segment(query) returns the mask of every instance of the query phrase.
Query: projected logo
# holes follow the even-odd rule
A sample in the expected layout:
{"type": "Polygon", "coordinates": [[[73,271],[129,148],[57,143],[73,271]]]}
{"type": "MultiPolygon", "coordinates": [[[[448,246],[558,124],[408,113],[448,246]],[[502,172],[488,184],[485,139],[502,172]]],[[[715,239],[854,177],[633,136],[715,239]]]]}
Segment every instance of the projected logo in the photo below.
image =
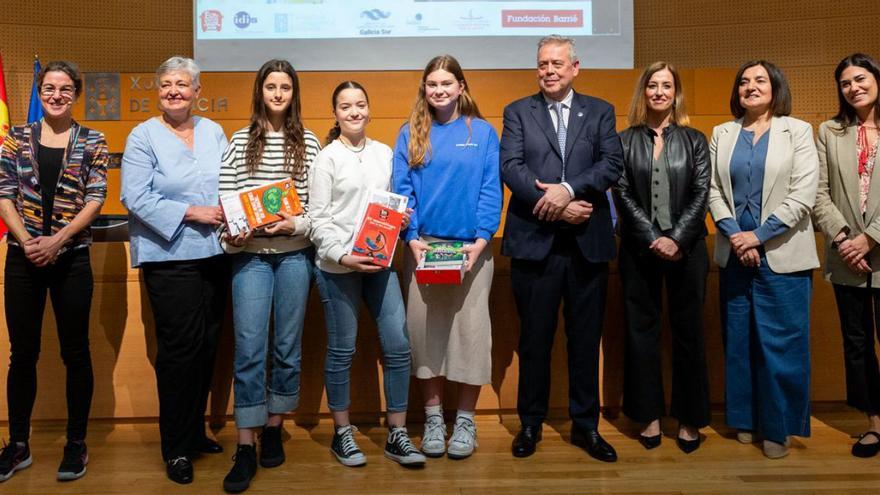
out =
{"type": "Polygon", "coordinates": [[[274,33],[287,33],[289,30],[289,18],[288,14],[284,13],[276,13],[274,16],[274,33]]]}
{"type": "Polygon", "coordinates": [[[425,22],[425,15],[421,13],[416,13],[411,17],[406,20],[406,25],[412,30],[414,30],[420,33],[432,31],[440,31],[439,27],[434,26],[430,25],[425,22]]]}
{"type": "Polygon", "coordinates": [[[358,34],[361,36],[387,36],[392,34],[393,25],[387,21],[391,16],[391,12],[378,9],[369,9],[361,12],[359,16],[367,22],[358,26],[358,34]]]}
{"type": "Polygon", "coordinates": [[[201,32],[209,32],[207,31],[220,32],[222,29],[222,22],[223,16],[221,12],[217,10],[205,10],[200,15],[201,32]]]}
{"type": "Polygon", "coordinates": [[[473,9],[469,9],[467,15],[460,16],[454,23],[454,25],[458,31],[482,31],[488,29],[490,25],[489,21],[484,16],[474,13],[473,9]]]}
{"type": "Polygon", "coordinates": [[[502,10],[502,27],[507,28],[531,28],[538,27],[545,28],[549,27],[558,28],[576,28],[583,27],[584,23],[583,14],[583,10],[502,10]]]}
{"type": "Polygon", "coordinates": [[[248,12],[244,11],[240,11],[235,14],[233,21],[234,25],[241,29],[246,28],[252,24],[256,24],[259,20],[255,17],[251,16],[248,12]]]}
{"type": "Polygon", "coordinates": [[[387,19],[391,16],[391,12],[382,11],[378,9],[363,10],[360,15],[363,18],[367,18],[373,21],[377,21],[387,19]]]}

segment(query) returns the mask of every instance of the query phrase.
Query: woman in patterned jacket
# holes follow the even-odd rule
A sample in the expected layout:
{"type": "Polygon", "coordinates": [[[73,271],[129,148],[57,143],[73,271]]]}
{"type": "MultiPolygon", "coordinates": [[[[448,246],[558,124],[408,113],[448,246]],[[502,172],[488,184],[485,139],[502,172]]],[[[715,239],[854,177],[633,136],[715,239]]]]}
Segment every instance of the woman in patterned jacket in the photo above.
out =
{"type": "Polygon", "coordinates": [[[11,348],[7,385],[10,440],[0,454],[0,482],[8,479],[18,470],[28,467],[32,461],[28,444],[31,416],[36,394],[36,366],[40,350],[41,329],[47,294],[51,297],[63,361],[67,369],[66,386],[68,415],[67,440],[57,476],[59,480],[72,480],[84,476],[88,459],[85,440],[93,389],[93,375],[89,347],[89,315],[93,289],[93,280],[89,257],[90,225],[99,213],[106,195],[107,144],[102,133],[82,126],[73,120],[71,110],[82,89],[82,78],[76,67],[67,61],[49,62],[40,72],[37,79],[44,116],[42,120],[11,129],[0,151],[0,216],[9,228],[4,287],[5,313],[11,348]]]}

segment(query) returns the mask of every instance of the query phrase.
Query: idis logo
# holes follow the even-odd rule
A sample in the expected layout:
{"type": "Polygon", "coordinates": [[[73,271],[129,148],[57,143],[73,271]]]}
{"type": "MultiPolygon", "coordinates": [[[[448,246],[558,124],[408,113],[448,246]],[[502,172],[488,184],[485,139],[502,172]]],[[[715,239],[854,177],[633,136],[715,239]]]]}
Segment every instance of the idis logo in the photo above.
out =
{"type": "Polygon", "coordinates": [[[256,17],[252,17],[248,12],[244,11],[240,11],[235,14],[233,21],[236,27],[243,29],[247,27],[252,24],[256,24],[258,20],[256,17]]]}
{"type": "Polygon", "coordinates": [[[391,14],[390,12],[385,12],[378,9],[373,9],[369,10],[361,11],[361,17],[365,17],[373,21],[376,21],[389,18],[391,14]]]}

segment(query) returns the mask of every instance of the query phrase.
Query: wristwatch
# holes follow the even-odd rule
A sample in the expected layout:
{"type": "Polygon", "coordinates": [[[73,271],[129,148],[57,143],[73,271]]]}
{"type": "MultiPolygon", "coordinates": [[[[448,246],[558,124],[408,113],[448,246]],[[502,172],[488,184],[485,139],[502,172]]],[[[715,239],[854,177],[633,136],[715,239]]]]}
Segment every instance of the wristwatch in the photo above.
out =
{"type": "Polygon", "coordinates": [[[842,240],[847,240],[849,237],[850,232],[850,228],[847,226],[843,228],[842,228],[838,235],[838,237],[840,233],[843,233],[847,236],[840,240],[841,241],[836,240],[832,240],[831,244],[830,245],[832,249],[836,250],[840,247],[838,246],[844,241],[842,240]]]}

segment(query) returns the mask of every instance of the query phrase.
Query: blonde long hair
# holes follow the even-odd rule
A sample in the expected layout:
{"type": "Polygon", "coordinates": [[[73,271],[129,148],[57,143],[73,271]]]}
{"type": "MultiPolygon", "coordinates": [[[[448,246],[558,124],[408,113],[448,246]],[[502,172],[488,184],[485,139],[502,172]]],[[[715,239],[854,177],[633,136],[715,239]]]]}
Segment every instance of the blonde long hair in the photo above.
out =
{"type": "Polygon", "coordinates": [[[684,97],[679,74],[677,70],[671,63],[659,61],[650,65],[645,69],[640,77],[633,95],[628,116],[628,122],[630,126],[638,126],[647,124],[647,103],[645,95],[645,91],[652,76],[656,73],[665,69],[672,74],[674,82],[675,96],[673,102],[671,118],[671,122],[679,126],[688,126],[690,121],[685,108],[684,97]]]}
{"type": "Polygon", "coordinates": [[[458,98],[457,105],[459,115],[463,117],[470,131],[471,118],[483,118],[474,99],[470,94],[462,69],[458,61],[450,55],[440,55],[430,60],[424,70],[416,99],[408,121],[410,132],[410,139],[408,147],[409,164],[411,168],[418,168],[424,165],[431,153],[430,138],[431,125],[435,117],[435,111],[428,103],[426,99],[425,82],[428,76],[438,70],[444,70],[452,74],[463,86],[462,92],[458,98]]]}

